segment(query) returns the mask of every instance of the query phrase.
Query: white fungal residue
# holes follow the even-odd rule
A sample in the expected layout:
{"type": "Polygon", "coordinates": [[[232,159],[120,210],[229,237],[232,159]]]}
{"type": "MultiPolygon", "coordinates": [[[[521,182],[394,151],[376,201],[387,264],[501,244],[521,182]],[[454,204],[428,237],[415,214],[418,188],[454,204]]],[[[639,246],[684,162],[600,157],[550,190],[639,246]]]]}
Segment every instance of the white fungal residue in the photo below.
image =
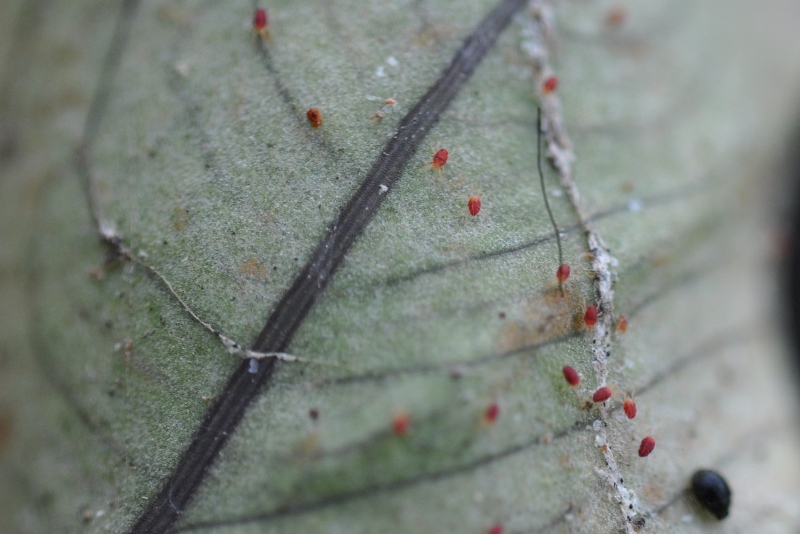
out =
{"type": "MultiPolygon", "coordinates": [[[[598,387],[606,386],[608,377],[608,359],[613,328],[614,294],[613,287],[615,276],[611,268],[617,264],[599,233],[593,227],[586,212],[582,209],[580,192],[574,180],[572,164],[576,158],[564,124],[558,90],[542,91],[544,80],[556,74],[549,60],[549,50],[556,36],[555,17],[551,6],[545,0],[531,3],[528,17],[521,17],[523,41],[521,47],[531,63],[534,87],[542,110],[542,127],[546,141],[546,155],[556,170],[562,187],[575,212],[586,235],[597,296],[598,320],[593,329],[593,337],[591,345],[593,367],[598,387]]],[[[595,443],[603,451],[606,467],[596,469],[600,475],[616,492],[625,525],[629,534],[635,534],[627,518],[637,512],[638,504],[635,495],[624,486],[622,477],[612,449],[608,444],[607,427],[610,421],[605,404],[599,404],[600,420],[591,426],[596,433],[595,443]]],[[[629,204],[630,211],[635,211],[636,205],[629,204]]]]}

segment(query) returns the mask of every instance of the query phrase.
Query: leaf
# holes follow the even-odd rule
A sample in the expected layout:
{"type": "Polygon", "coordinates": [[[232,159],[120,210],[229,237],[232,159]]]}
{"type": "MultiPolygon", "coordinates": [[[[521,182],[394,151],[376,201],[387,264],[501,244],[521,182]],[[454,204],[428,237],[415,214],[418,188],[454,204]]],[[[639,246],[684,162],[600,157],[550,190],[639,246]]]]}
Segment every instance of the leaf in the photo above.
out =
{"type": "MultiPolygon", "coordinates": [[[[512,22],[441,117],[300,325],[287,350],[311,363],[279,363],[215,460],[176,528],[183,531],[244,532],[485,532],[498,523],[508,532],[606,532],[625,527],[618,500],[625,490],[650,531],[697,532],[717,527],[684,493],[692,473],[702,466],[722,471],[733,488],[732,531],[758,522],[760,532],[786,532],[798,519],[784,496],[797,496],[797,440],[779,341],[770,326],[760,183],[783,146],[800,70],[792,3],[775,0],[762,4],[631,2],[621,28],[607,27],[608,3],[558,3],[555,10],[556,34],[547,40],[528,11],[512,22]],[[624,419],[616,396],[605,413],[582,405],[599,384],[591,361],[593,332],[582,325],[583,308],[598,298],[585,232],[552,168],[545,178],[572,274],[562,298],[554,281],[558,255],[536,175],[536,89],[522,43],[531,38],[549,48],[566,129],[572,139],[581,210],[615,257],[614,313],[628,315],[628,331],[612,335],[609,382],[637,395],[638,417],[624,419]],[[597,437],[605,432],[623,481],[610,485],[597,437]],[[560,376],[562,365],[573,365],[584,377],[576,397],[560,376]],[[452,151],[442,177],[426,167],[439,146],[452,151]],[[637,456],[638,442],[653,428],[657,447],[647,460],[637,456]],[[473,187],[482,191],[482,212],[473,218],[465,208],[473,187]],[[392,418],[405,412],[411,422],[405,437],[392,432],[392,418]],[[495,402],[499,417],[490,425],[483,414],[495,402]]],[[[3,5],[18,20],[4,73],[3,135],[11,144],[3,161],[2,334],[3,394],[0,408],[4,522],[19,531],[127,531],[164,486],[231,376],[244,366],[186,312],[157,276],[131,261],[99,271],[105,253],[86,196],[90,188],[101,220],[113,223],[133,252],[164,275],[195,313],[225,335],[250,347],[398,126],[495,4],[491,2],[276,2],[268,5],[272,38],[262,54],[250,33],[251,4],[177,1],[109,3],[88,1],[3,5]],[[323,127],[312,130],[304,115],[311,106],[323,110],[323,127]],[[389,96],[398,102],[377,122],[372,118],[389,96]]]]}

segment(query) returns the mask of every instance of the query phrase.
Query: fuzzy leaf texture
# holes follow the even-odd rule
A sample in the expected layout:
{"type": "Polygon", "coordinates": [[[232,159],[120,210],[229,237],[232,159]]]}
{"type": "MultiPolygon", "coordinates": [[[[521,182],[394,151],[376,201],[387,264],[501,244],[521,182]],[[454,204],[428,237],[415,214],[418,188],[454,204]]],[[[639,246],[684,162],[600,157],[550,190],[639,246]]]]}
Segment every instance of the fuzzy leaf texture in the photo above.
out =
{"type": "MultiPolygon", "coordinates": [[[[778,183],[776,167],[795,117],[800,86],[800,5],[791,1],[631,0],[623,3],[563,0],[544,11],[521,8],[446,108],[300,322],[285,350],[305,362],[277,362],[169,531],[215,533],[484,533],[501,524],[504,533],[633,532],[632,516],[645,517],[644,532],[791,532],[800,526],[797,400],[775,314],[768,190],[778,183]],[[561,296],[555,277],[559,255],[536,172],[538,90],[530,50],[546,50],[572,151],[577,210],[553,165],[545,165],[545,181],[572,273],[561,296]],[[691,474],[701,467],[723,472],[734,493],[730,516],[720,523],[687,495],[691,474]],[[598,277],[613,276],[613,311],[602,308],[597,327],[585,327],[583,311],[600,299],[598,277]],[[579,212],[614,259],[598,274],[579,212]],[[585,406],[601,381],[618,390],[604,408],[585,406]],[[629,421],[621,410],[622,393],[636,391],[638,414],[629,421]],[[648,459],[637,456],[639,442],[652,431],[658,445],[648,459]],[[608,326],[607,363],[597,363],[597,333],[608,326]],[[451,151],[442,174],[428,167],[438,147],[451,151]],[[561,375],[564,364],[576,368],[583,378],[574,392],[561,375]],[[466,200],[480,190],[481,212],[470,216],[466,200]],[[392,419],[406,415],[408,427],[401,433],[392,419]]],[[[94,196],[94,214],[117,229],[132,252],[158,270],[199,317],[236,342],[250,348],[406,115],[439,78],[463,43],[498,3],[487,0],[322,0],[269,2],[270,40],[261,48],[251,28],[254,4],[241,0],[9,1],[0,4],[0,49],[5,53],[0,110],[0,517],[4,532],[128,532],[166,485],[201,425],[243,363],[186,312],[157,276],[132,260],[104,267],[106,255],[87,197],[94,196]],[[305,117],[312,106],[322,110],[323,125],[314,130],[305,117]]]]}

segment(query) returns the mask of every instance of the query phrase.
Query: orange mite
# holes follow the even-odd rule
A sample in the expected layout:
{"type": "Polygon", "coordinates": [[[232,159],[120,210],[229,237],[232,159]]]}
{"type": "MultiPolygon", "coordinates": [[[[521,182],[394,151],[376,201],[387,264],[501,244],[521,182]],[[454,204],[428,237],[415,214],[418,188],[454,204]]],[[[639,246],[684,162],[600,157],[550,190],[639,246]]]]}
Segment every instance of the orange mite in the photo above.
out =
{"type": "Polygon", "coordinates": [[[432,165],[433,169],[439,170],[446,164],[449,156],[448,150],[444,149],[440,149],[433,155],[432,165]]]}
{"type": "Polygon", "coordinates": [[[473,195],[469,199],[467,204],[469,212],[472,216],[477,216],[481,209],[481,201],[478,196],[473,195]]]}
{"type": "Polygon", "coordinates": [[[645,457],[652,453],[654,449],[656,444],[655,439],[651,436],[647,436],[642,440],[637,454],[641,457],[645,457]]]}
{"type": "Polygon", "coordinates": [[[270,37],[268,27],[268,16],[266,10],[262,8],[257,8],[254,14],[253,21],[253,28],[257,35],[261,37],[261,39],[267,41],[270,37]]]}
{"type": "Polygon", "coordinates": [[[611,397],[613,393],[610,387],[606,386],[603,386],[594,393],[592,398],[593,402],[597,403],[601,403],[606,401],[611,397]]]}
{"type": "Polygon", "coordinates": [[[565,379],[569,385],[574,387],[579,385],[580,381],[580,376],[575,369],[570,366],[565,366],[562,370],[565,379]]]}
{"type": "Polygon", "coordinates": [[[564,263],[557,268],[556,277],[560,283],[564,282],[569,278],[570,272],[570,267],[568,264],[564,263]]]}
{"type": "Polygon", "coordinates": [[[584,317],[584,321],[587,327],[591,327],[595,325],[597,321],[598,311],[596,306],[591,305],[587,307],[584,317]]]}
{"type": "Polygon", "coordinates": [[[503,529],[502,525],[498,524],[495,524],[488,532],[487,534],[503,534],[503,529]]]}
{"type": "Polygon", "coordinates": [[[410,420],[409,416],[406,412],[402,412],[397,414],[393,417],[392,424],[392,428],[395,435],[399,437],[404,437],[408,432],[410,424],[410,420]]]}
{"type": "Polygon", "coordinates": [[[316,108],[312,108],[307,111],[307,118],[309,122],[314,129],[318,128],[322,125],[323,121],[322,113],[320,109],[316,108]]]}
{"type": "Polygon", "coordinates": [[[500,411],[498,403],[492,403],[486,410],[484,415],[486,422],[491,424],[495,422],[499,416],[500,411]]]}
{"type": "Polygon", "coordinates": [[[626,316],[624,315],[620,315],[617,322],[617,331],[621,333],[622,333],[626,332],[628,325],[628,320],[626,316]]]}
{"type": "Polygon", "coordinates": [[[550,76],[544,80],[542,87],[542,91],[545,95],[553,92],[557,89],[558,85],[558,78],[554,76],[550,76]]]}
{"type": "Polygon", "coordinates": [[[637,412],[637,408],[635,402],[632,398],[626,398],[623,404],[623,410],[627,417],[631,419],[635,418],[637,412]]]}

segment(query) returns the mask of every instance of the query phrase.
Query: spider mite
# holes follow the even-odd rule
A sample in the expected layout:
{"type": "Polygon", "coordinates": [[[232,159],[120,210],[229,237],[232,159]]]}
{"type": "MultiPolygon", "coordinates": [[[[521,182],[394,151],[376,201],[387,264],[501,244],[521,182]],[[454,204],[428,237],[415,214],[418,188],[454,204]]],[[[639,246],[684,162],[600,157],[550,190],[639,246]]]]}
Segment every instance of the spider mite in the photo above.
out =
{"type": "Polygon", "coordinates": [[[562,370],[564,377],[566,381],[570,386],[575,387],[579,385],[581,379],[578,373],[573,367],[569,366],[564,366],[562,370]]]}
{"type": "Polygon", "coordinates": [[[492,424],[496,421],[499,416],[500,410],[498,403],[492,403],[486,410],[484,414],[484,419],[488,424],[492,424]]]}
{"type": "Polygon", "coordinates": [[[491,529],[486,533],[489,534],[503,534],[503,526],[500,524],[496,524],[491,527],[491,529]]]}
{"type": "Polygon", "coordinates": [[[559,283],[563,283],[569,278],[570,274],[570,267],[567,263],[562,263],[558,268],[556,272],[556,277],[559,283]]]}
{"type": "Polygon", "coordinates": [[[268,16],[266,10],[263,8],[259,8],[254,12],[253,21],[253,27],[255,34],[260,37],[263,41],[269,40],[270,36],[268,26],[268,16]]]}
{"type": "Polygon", "coordinates": [[[639,447],[638,454],[641,457],[646,457],[651,454],[655,447],[656,443],[654,437],[648,435],[648,436],[643,439],[639,447]]]}
{"type": "Polygon", "coordinates": [[[631,396],[626,396],[623,402],[623,410],[628,419],[634,419],[637,413],[637,407],[635,401],[635,391],[631,396]]]}
{"type": "Polygon", "coordinates": [[[443,148],[438,148],[435,152],[431,160],[431,164],[426,167],[438,171],[440,180],[443,178],[443,173],[442,169],[447,163],[450,153],[449,151],[443,148]]]}
{"type": "Polygon", "coordinates": [[[410,424],[410,420],[409,416],[407,412],[399,412],[393,416],[392,423],[392,429],[394,434],[399,437],[404,437],[408,432],[410,424]]]}
{"type": "Polygon", "coordinates": [[[306,115],[310,124],[314,129],[318,128],[322,125],[323,121],[322,113],[320,109],[316,108],[312,108],[307,111],[306,115]]]}
{"type": "Polygon", "coordinates": [[[587,307],[584,316],[584,321],[587,327],[591,327],[595,325],[597,321],[598,311],[596,306],[591,305],[587,307]]]}
{"type": "Polygon", "coordinates": [[[442,149],[437,150],[433,156],[432,161],[429,167],[438,172],[440,180],[442,179],[443,175],[442,169],[446,164],[449,156],[449,152],[445,149],[441,148],[442,149]]]}
{"type": "Polygon", "coordinates": [[[558,79],[555,75],[551,75],[544,80],[542,84],[542,94],[549,94],[553,92],[557,89],[558,85],[558,79]]]}
{"type": "Polygon", "coordinates": [[[628,327],[628,320],[626,316],[621,314],[618,318],[617,322],[617,326],[616,328],[618,332],[622,333],[626,332],[626,331],[628,327]]]}
{"type": "Polygon", "coordinates": [[[601,403],[606,401],[612,397],[613,393],[612,389],[607,386],[603,386],[594,393],[592,398],[593,402],[597,403],[601,403]]]}
{"type": "Polygon", "coordinates": [[[471,216],[477,216],[481,209],[481,201],[478,195],[472,195],[468,200],[467,206],[471,216]]]}

